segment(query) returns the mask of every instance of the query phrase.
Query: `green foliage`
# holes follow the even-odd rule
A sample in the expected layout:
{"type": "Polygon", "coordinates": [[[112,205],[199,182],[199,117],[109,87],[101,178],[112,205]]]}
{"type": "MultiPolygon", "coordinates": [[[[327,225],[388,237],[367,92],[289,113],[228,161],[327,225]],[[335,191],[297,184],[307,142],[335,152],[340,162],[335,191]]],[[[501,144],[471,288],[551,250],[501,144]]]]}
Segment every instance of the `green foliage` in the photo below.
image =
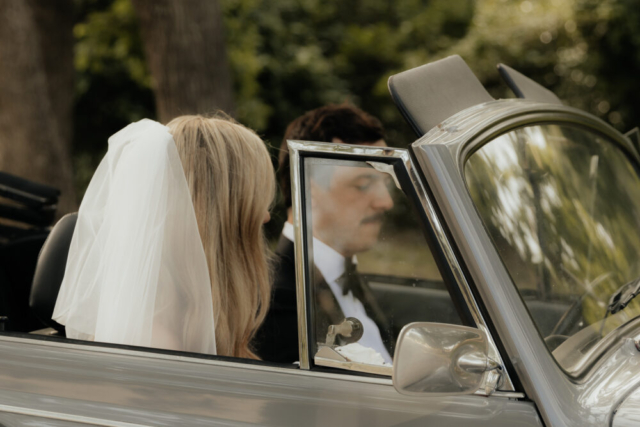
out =
{"type": "MultiPolygon", "coordinates": [[[[221,0],[237,104],[237,119],[258,131],[277,151],[287,124],[305,111],[327,103],[351,102],[380,118],[387,129],[387,140],[391,145],[406,146],[415,138],[393,105],[387,90],[387,79],[391,74],[457,53],[462,56],[495,97],[513,96],[499,78],[495,65],[500,62],[510,65],[552,90],[568,104],[595,113],[624,131],[640,123],[637,95],[640,83],[636,76],[640,63],[640,11],[631,0],[485,0],[477,2],[469,0],[283,0],[268,2],[253,0],[221,0]]],[[[107,137],[134,119],[155,116],[151,80],[145,62],[134,10],[129,0],[76,0],[76,52],[77,86],[75,156],[79,174],[78,184],[81,191],[106,146],[107,137]]]]}
{"type": "Polygon", "coordinates": [[[73,154],[76,181],[79,197],[83,194],[94,171],[107,148],[107,141],[110,136],[128,124],[146,117],[155,119],[155,106],[150,77],[145,62],[135,14],[132,6],[129,0],[76,0],[76,25],[74,25],[76,82],[73,154]]]}
{"type": "Polygon", "coordinates": [[[494,96],[499,97],[512,96],[499,80],[494,65],[501,62],[511,66],[553,91],[567,104],[596,114],[623,132],[640,123],[639,101],[635,95],[640,84],[636,77],[640,64],[640,33],[638,26],[640,11],[633,0],[542,0],[538,1],[502,0],[486,0],[478,2],[472,24],[465,38],[448,50],[441,52],[442,57],[458,52],[465,59],[494,96]]]}
{"type": "Polygon", "coordinates": [[[473,15],[473,1],[456,2],[415,0],[399,2],[387,0],[360,1],[318,0],[263,2],[248,0],[223,0],[229,52],[236,82],[236,92],[238,99],[238,116],[241,121],[255,128],[275,145],[279,145],[285,126],[303,112],[328,103],[352,102],[381,118],[387,127],[390,139],[402,141],[401,145],[408,143],[413,138],[391,102],[386,86],[388,76],[403,69],[405,64],[418,56],[436,52],[450,46],[464,35],[473,15]]]}

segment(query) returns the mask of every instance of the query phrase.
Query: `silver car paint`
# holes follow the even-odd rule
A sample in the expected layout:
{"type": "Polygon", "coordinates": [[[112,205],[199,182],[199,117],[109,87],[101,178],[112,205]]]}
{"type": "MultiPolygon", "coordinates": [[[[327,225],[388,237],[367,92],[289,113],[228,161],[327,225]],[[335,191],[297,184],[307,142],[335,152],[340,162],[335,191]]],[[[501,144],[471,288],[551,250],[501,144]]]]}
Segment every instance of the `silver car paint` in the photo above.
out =
{"type": "Polygon", "coordinates": [[[75,425],[135,426],[142,425],[165,426],[207,426],[214,425],[237,426],[258,425],[293,426],[348,425],[377,426],[446,426],[461,425],[494,426],[541,426],[540,420],[532,402],[512,400],[497,394],[489,398],[481,396],[466,396],[442,398],[413,398],[398,394],[388,380],[347,375],[318,373],[216,360],[212,358],[194,358],[141,351],[34,340],[2,336],[0,342],[0,423],[9,426],[36,425],[70,426],[75,425]]]}
{"type": "Polygon", "coordinates": [[[636,389],[621,403],[615,412],[612,423],[612,427],[632,427],[640,425],[640,389],[636,389]]]}
{"type": "Polygon", "coordinates": [[[477,144],[515,127],[538,122],[565,121],[584,125],[612,137],[633,154],[630,144],[623,136],[603,122],[583,112],[567,107],[521,100],[501,100],[487,103],[467,109],[439,125],[413,145],[418,161],[456,244],[507,353],[504,357],[510,360],[527,394],[536,404],[546,424],[556,426],[600,426],[610,424],[613,410],[621,400],[640,384],[640,351],[623,339],[612,348],[585,377],[575,380],[564,373],[548,351],[477,213],[465,185],[462,170],[466,154],[477,144]]]}

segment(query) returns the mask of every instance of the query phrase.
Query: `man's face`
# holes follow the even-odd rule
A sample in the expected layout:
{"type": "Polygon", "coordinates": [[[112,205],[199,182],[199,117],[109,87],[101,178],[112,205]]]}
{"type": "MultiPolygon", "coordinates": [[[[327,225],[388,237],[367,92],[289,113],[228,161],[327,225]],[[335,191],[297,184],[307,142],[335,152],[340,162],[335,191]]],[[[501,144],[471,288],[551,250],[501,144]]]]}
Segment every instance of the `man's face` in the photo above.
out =
{"type": "MultiPolygon", "coordinates": [[[[348,256],[368,250],[377,242],[385,213],[393,207],[393,201],[388,189],[391,178],[388,174],[379,172],[372,168],[340,166],[323,167],[328,171],[326,182],[321,183],[311,180],[313,230],[314,236],[340,253],[344,256],[348,256]]],[[[370,145],[386,146],[382,140],[370,145]]]]}

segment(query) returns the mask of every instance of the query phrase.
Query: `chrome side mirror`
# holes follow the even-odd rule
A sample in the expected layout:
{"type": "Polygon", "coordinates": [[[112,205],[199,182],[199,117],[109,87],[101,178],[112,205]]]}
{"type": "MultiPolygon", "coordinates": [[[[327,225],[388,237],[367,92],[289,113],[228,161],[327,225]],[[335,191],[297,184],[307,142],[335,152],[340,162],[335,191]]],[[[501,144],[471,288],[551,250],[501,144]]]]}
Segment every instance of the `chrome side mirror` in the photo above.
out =
{"type": "MultiPolygon", "coordinates": [[[[501,370],[500,366],[488,357],[488,339],[483,331],[475,328],[448,324],[419,322],[406,325],[400,333],[396,347],[393,366],[393,385],[399,393],[410,395],[424,395],[437,396],[471,394],[477,391],[483,384],[489,371],[501,370]]],[[[496,383],[484,390],[489,394],[494,390],[501,375],[494,376],[496,383]]]]}

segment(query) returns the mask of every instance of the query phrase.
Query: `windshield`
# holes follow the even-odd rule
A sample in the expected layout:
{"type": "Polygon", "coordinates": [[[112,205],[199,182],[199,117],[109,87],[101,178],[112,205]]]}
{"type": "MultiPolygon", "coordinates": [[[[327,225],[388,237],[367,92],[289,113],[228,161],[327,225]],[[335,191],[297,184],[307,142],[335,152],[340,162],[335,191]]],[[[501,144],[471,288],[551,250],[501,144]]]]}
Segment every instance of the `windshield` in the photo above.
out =
{"type": "Polygon", "coordinates": [[[465,179],[474,203],[499,253],[548,347],[562,366],[567,370],[610,332],[640,314],[640,298],[636,299],[614,316],[607,316],[610,300],[619,289],[640,277],[640,181],[636,164],[612,141],[582,127],[547,124],[517,129],[490,141],[470,156],[465,166],[465,179]]]}

